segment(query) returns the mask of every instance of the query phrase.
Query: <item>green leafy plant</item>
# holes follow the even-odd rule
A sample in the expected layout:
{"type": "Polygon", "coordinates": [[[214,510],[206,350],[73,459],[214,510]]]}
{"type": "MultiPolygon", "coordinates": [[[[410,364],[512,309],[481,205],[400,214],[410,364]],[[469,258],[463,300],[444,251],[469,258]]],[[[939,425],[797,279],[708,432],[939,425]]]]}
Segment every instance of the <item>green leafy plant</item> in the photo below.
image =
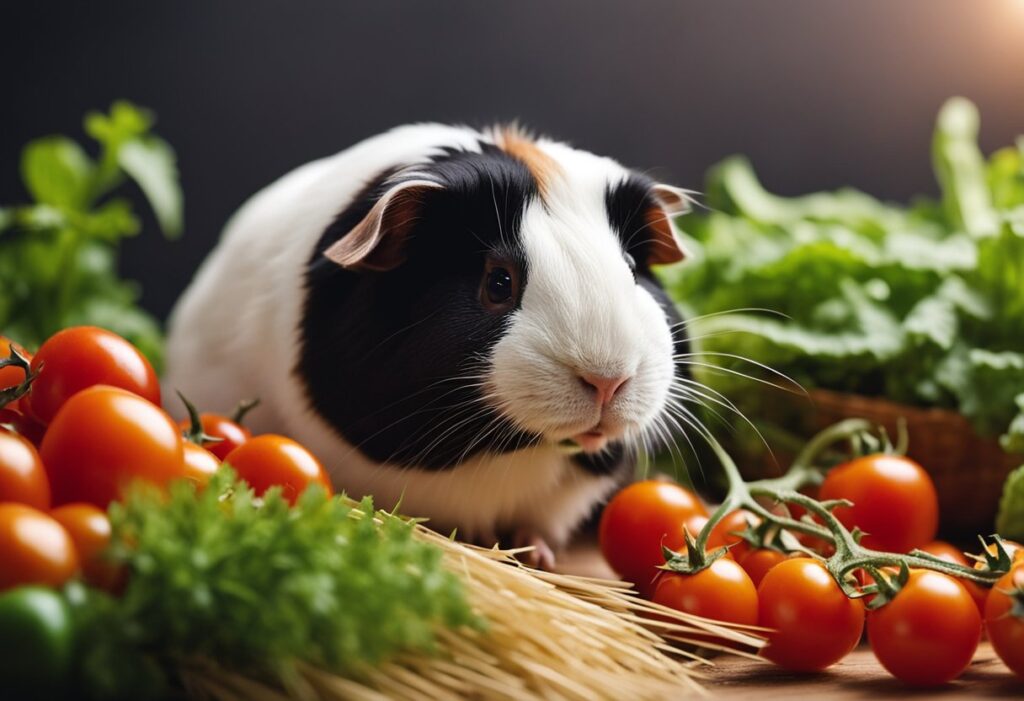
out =
{"type": "Polygon", "coordinates": [[[141,689],[158,690],[168,681],[162,668],[183,664],[215,664],[287,684],[297,678],[294,663],[300,660],[350,676],[401,651],[431,651],[438,628],[481,624],[467,603],[461,581],[442,566],[440,549],[413,537],[413,523],[387,513],[375,512],[369,498],[358,504],[342,497],[328,498],[320,488],[310,488],[291,508],[276,487],[259,499],[229,468],[222,468],[200,493],[188,481],[172,484],[169,496],[140,484],[122,505],[111,505],[110,514],[114,532],[109,556],[129,573],[126,587],[118,597],[74,586],[68,593],[82,640],[82,685],[96,697],[140,698],[141,689]]]}
{"type": "Polygon", "coordinates": [[[139,293],[135,284],[121,280],[117,272],[117,242],[140,232],[141,224],[123,187],[127,180],[134,181],[148,201],[165,236],[176,237],[182,230],[182,200],[174,154],[169,145],[151,132],[154,119],[150,113],[122,100],[113,104],[108,114],[90,113],[84,119],[85,132],[98,143],[98,154],[92,158],[78,143],[65,136],[47,136],[26,144],[21,156],[21,176],[32,203],[0,208],[0,290],[0,332],[33,349],[58,330],[69,325],[88,324],[105,327],[127,338],[158,365],[162,346],[159,324],[135,304],[139,293]]]}
{"type": "MultiPolygon", "coordinates": [[[[985,159],[977,145],[979,115],[972,103],[957,97],[941,108],[932,146],[933,165],[943,194],[939,200],[920,199],[907,207],[884,203],[853,189],[786,198],[765,191],[745,158],[732,157],[711,169],[706,182],[707,211],[689,214],[679,222],[690,238],[695,260],[665,271],[667,288],[694,319],[689,329],[705,354],[695,371],[702,381],[731,398],[756,419],[768,417],[776,408],[741,379],[735,356],[743,356],[780,371],[805,387],[846,391],[914,405],[950,408],[966,416],[983,435],[1001,435],[1005,450],[1024,452],[1024,410],[1018,399],[1024,392],[1024,158],[1024,138],[985,159]],[[737,310],[770,309],[780,316],[744,311],[737,310]]],[[[1004,500],[1004,505],[1024,505],[1023,494],[1004,500]]],[[[1024,523],[1024,513],[1003,519],[1004,523],[1024,523]]]]}

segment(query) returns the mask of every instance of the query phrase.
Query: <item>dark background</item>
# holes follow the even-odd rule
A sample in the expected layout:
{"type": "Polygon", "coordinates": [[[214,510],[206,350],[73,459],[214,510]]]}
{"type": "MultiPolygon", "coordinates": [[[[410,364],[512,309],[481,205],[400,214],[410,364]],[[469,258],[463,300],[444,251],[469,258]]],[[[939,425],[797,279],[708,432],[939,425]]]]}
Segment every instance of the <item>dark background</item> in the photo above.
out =
{"type": "Polygon", "coordinates": [[[517,118],[537,129],[652,172],[679,185],[700,188],[705,168],[732,152],[748,153],[769,188],[788,194],[849,184],[891,200],[935,190],[927,152],[934,115],[946,96],[965,94],[981,107],[986,151],[1007,143],[1024,130],[1024,0],[726,0],[452,1],[298,2],[197,0],[193,2],[8,3],[1,14],[0,203],[24,198],[17,176],[18,150],[30,138],[60,131],[82,139],[80,116],[121,96],[153,109],[159,116],[158,130],[178,151],[186,202],[186,237],[167,243],[150,228],[124,247],[124,273],[145,283],[144,305],[165,315],[232,211],[251,193],[293,167],[400,123],[433,119],[474,124],[517,118]]]}

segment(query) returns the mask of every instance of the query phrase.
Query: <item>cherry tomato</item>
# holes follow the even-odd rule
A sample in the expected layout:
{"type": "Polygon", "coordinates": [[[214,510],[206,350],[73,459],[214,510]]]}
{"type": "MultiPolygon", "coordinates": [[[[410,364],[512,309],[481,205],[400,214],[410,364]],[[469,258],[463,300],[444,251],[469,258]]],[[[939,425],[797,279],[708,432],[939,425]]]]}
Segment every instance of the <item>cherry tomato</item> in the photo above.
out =
{"type": "Polygon", "coordinates": [[[71,578],[78,571],[79,563],[72,539],[63,526],[44,512],[22,504],[3,502],[0,506],[0,591],[24,584],[36,584],[59,586],[71,578]]]}
{"type": "Polygon", "coordinates": [[[49,481],[38,452],[25,437],[0,429],[0,502],[18,502],[44,511],[49,509],[51,497],[49,481]]]}
{"type": "Polygon", "coordinates": [[[720,547],[731,546],[728,551],[731,558],[738,562],[750,550],[750,546],[742,537],[737,534],[748,530],[750,524],[755,526],[761,521],[758,517],[746,510],[740,509],[729,513],[713,528],[708,540],[706,550],[711,551],[720,547]]]}
{"type": "Polygon", "coordinates": [[[908,582],[888,604],[867,614],[868,637],[875,655],[884,668],[901,680],[913,685],[928,686],[943,684],[959,676],[968,666],[979,643],[982,630],[981,617],[969,593],[956,579],[941,573],[925,570],[911,570],[908,582]]]}
{"type": "Polygon", "coordinates": [[[189,441],[183,441],[185,477],[194,481],[200,486],[205,485],[220,466],[221,462],[212,452],[189,441]]]}
{"type": "Polygon", "coordinates": [[[1020,615],[1019,611],[1024,602],[1024,567],[1017,566],[998,581],[994,586],[985,606],[984,619],[989,638],[995,651],[1007,666],[1018,676],[1024,678],[1024,616],[1020,615]],[[1016,604],[1018,613],[1013,613],[1016,604]]]}
{"type": "Polygon", "coordinates": [[[160,389],[157,377],[148,360],[130,343],[116,334],[96,327],[80,326],[62,330],[47,340],[32,359],[31,369],[39,374],[33,383],[28,399],[28,413],[42,423],[47,424],[53,420],[61,406],[73,395],[83,389],[100,384],[116,387],[132,392],[160,407],[160,389]]]}
{"type": "Polygon", "coordinates": [[[269,487],[282,486],[285,500],[293,504],[310,484],[320,484],[329,495],[333,494],[330,480],[320,462],[305,448],[289,438],[272,434],[263,434],[248,441],[231,452],[225,461],[252,487],[257,495],[262,495],[269,487]]]}
{"type": "Polygon", "coordinates": [[[40,452],[51,479],[55,506],[82,500],[103,508],[120,497],[123,488],[133,479],[144,479],[160,486],[185,475],[182,441],[177,426],[169,416],[158,407],[137,395],[122,389],[100,385],[79,392],[65,403],[52,422],[44,438],[40,452]]]}
{"type": "Polygon", "coordinates": [[[720,558],[712,563],[709,567],[695,574],[684,574],[672,572],[662,572],[656,583],[653,596],[654,602],[683,612],[723,622],[746,625],[756,625],[758,614],[757,590],[750,578],[736,562],[727,558],[720,558]]]}
{"type": "Polygon", "coordinates": [[[706,510],[694,494],[678,485],[669,482],[650,480],[629,485],[618,493],[604,509],[599,526],[600,547],[606,561],[620,576],[642,588],[649,586],[658,572],[657,567],[664,564],[662,546],[678,551],[684,547],[682,526],[694,513],[707,517],[706,510]]]}
{"type": "Polygon", "coordinates": [[[781,666],[796,671],[819,671],[839,661],[855,648],[861,637],[864,624],[864,609],[861,602],[847,597],[822,564],[810,558],[794,558],[783,561],[767,572],[758,588],[759,608],[758,625],[771,630],[766,635],[769,643],[760,651],[763,656],[781,666]]]}
{"type": "MultiPolygon", "coordinates": [[[[0,369],[0,390],[6,389],[20,385],[25,380],[25,372],[21,368],[14,366],[7,366],[0,369]]],[[[12,342],[6,337],[0,336],[0,359],[7,359],[10,355],[10,349],[12,342]]],[[[14,346],[27,360],[31,361],[32,357],[21,345],[15,343],[14,346]]],[[[6,408],[13,410],[18,410],[20,400],[15,400],[5,405],[6,408]]]]}
{"type": "Polygon", "coordinates": [[[938,498],[932,480],[921,466],[906,457],[878,454],[856,459],[835,468],[828,473],[820,490],[820,500],[847,499],[854,503],[852,507],[836,509],[834,513],[847,528],[859,527],[865,534],[861,542],[865,547],[892,552],[904,553],[927,544],[935,538],[938,524],[938,498]]]}
{"type": "Polygon", "coordinates": [[[45,427],[40,424],[30,417],[20,411],[8,408],[4,408],[0,410],[0,425],[6,425],[15,433],[26,438],[36,447],[40,444],[45,433],[45,427]]]}
{"type": "MultiPolygon", "coordinates": [[[[203,432],[211,437],[223,439],[217,442],[203,442],[203,447],[222,461],[234,450],[252,437],[249,429],[221,415],[209,413],[202,413],[200,417],[203,432]]],[[[184,429],[190,428],[190,422],[187,418],[178,424],[184,429]]]]}
{"type": "MultiPolygon", "coordinates": [[[[949,562],[967,567],[972,565],[964,553],[955,546],[945,541],[937,540],[922,547],[922,550],[949,562]]],[[[971,596],[981,613],[983,613],[986,600],[988,596],[989,589],[967,579],[958,579],[971,596]]]]}
{"type": "Polygon", "coordinates": [[[83,573],[87,582],[97,587],[109,590],[115,588],[120,579],[120,573],[116,565],[104,558],[104,552],[109,545],[112,531],[110,522],[105,512],[91,504],[81,503],[65,505],[52,510],[49,515],[62,525],[69,534],[74,544],[83,573]]]}
{"type": "Polygon", "coordinates": [[[765,575],[774,567],[790,557],[786,554],[775,549],[752,549],[743,554],[742,558],[739,562],[740,566],[745,570],[755,586],[759,586],[765,575]]]}

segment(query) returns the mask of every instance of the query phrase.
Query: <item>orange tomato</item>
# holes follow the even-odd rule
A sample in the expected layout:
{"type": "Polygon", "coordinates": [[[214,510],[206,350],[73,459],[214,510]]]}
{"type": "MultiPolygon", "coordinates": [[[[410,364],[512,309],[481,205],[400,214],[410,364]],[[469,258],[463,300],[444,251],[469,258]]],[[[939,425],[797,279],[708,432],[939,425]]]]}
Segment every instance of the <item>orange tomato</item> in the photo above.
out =
{"type": "Polygon", "coordinates": [[[137,395],[122,389],[100,385],[83,390],[71,397],[61,408],[50,425],[42,443],[40,454],[50,476],[54,505],[80,501],[91,503],[105,509],[111,501],[118,499],[129,482],[140,479],[161,485],[186,475],[182,442],[177,426],[169,416],[155,405],[137,395]]]}
{"type": "Polygon", "coordinates": [[[750,544],[738,534],[746,531],[752,525],[756,526],[761,521],[758,517],[743,508],[729,513],[713,528],[708,541],[707,550],[711,551],[717,548],[730,546],[729,555],[738,562],[750,549],[750,544]]]}
{"type": "Polygon", "coordinates": [[[112,531],[110,522],[105,512],[91,504],[81,503],[74,503],[55,508],[50,512],[50,516],[64,527],[73,541],[83,573],[87,582],[97,587],[109,590],[115,588],[120,578],[118,568],[102,556],[109,545],[112,531]]]}
{"type": "Polygon", "coordinates": [[[694,574],[685,574],[664,571],[660,574],[654,589],[653,601],[673,609],[718,621],[746,625],[756,625],[758,613],[757,590],[750,578],[736,562],[727,558],[720,558],[712,563],[709,567],[694,574]]]}
{"type": "Polygon", "coordinates": [[[200,486],[204,486],[220,466],[221,461],[209,450],[187,440],[183,442],[185,477],[194,481],[200,486]]]}
{"type": "Polygon", "coordinates": [[[790,557],[779,550],[766,549],[754,549],[744,553],[739,563],[751,579],[755,586],[759,586],[767,573],[774,567],[790,557]]]}
{"type": "Polygon", "coordinates": [[[1002,577],[995,585],[986,604],[984,616],[986,628],[993,647],[1001,659],[1017,676],[1024,678],[1024,616],[1014,612],[1014,603],[1019,607],[1024,598],[1024,566],[1018,566],[1002,577]]]}
{"type": "MultiPolygon", "coordinates": [[[[922,547],[922,550],[949,562],[967,567],[972,565],[964,553],[955,546],[945,541],[936,540],[922,547]]],[[[971,596],[980,612],[984,612],[985,603],[989,593],[989,589],[967,579],[958,579],[971,596]]]]}
{"type": "Polygon", "coordinates": [[[313,484],[319,484],[330,496],[333,492],[328,475],[316,457],[300,444],[288,438],[272,434],[264,434],[251,439],[231,452],[225,461],[251,486],[256,494],[261,495],[272,486],[281,486],[284,498],[293,504],[306,488],[313,484]]]}
{"type": "Polygon", "coordinates": [[[0,428],[0,502],[19,502],[43,511],[49,509],[51,497],[49,481],[38,453],[35,448],[26,438],[0,428]]]}
{"type": "Polygon", "coordinates": [[[959,676],[968,666],[979,643],[982,630],[981,617],[969,593],[955,578],[930,570],[911,570],[909,580],[890,602],[878,609],[870,611],[867,616],[868,637],[875,655],[884,668],[902,681],[919,686],[932,686],[945,683],[959,676]]]}
{"type": "Polygon", "coordinates": [[[615,495],[603,511],[599,528],[600,547],[606,561],[620,576],[642,588],[649,588],[664,561],[662,546],[677,551],[685,548],[682,525],[693,515],[707,516],[707,511],[693,493],[676,484],[655,480],[649,480],[629,485],[615,495]]]}
{"type": "Polygon", "coordinates": [[[96,327],[80,326],[65,329],[50,337],[40,348],[32,360],[31,370],[38,373],[28,396],[28,413],[43,424],[50,423],[64,403],[77,392],[95,385],[106,385],[123,389],[140,396],[159,407],[161,399],[158,379],[150,363],[130,342],[113,333],[96,327]]]}
{"type": "Polygon", "coordinates": [[[36,584],[58,586],[69,580],[78,571],[79,563],[72,539],[63,526],[44,512],[22,504],[2,503],[0,507],[0,591],[26,584],[36,584]]]}
{"type": "Polygon", "coordinates": [[[771,630],[767,634],[768,644],[759,652],[762,656],[785,668],[797,671],[819,671],[839,661],[855,648],[861,637],[864,625],[864,608],[861,602],[847,597],[822,564],[810,558],[791,558],[780,563],[768,571],[758,588],[759,608],[758,625],[771,630]]]}
{"type": "Polygon", "coordinates": [[[820,500],[848,499],[854,506],[835,508],[834,515],[848,528],[859,527],[865,534],[861,542],[865,547],[889,552],[904,553],[927,544],[934,539],[938,525],[938,498],[933,482],[928,474],[920,465],[903,456],[877,454],[859,458],[834,468],[827,475],[820,489],[820,500]]]}
{"type": "MultiPolygon", "coordinates": [[[[224,416],[210,413],[204,413],[199,416],[203,432],[207,435],[222,440],[214,442],[204,442],[202,447],[222,461],[235,449],[253,437],[247,428],[224,416]]],[[[184,419],[178,424],[184,429],[189,429],[191,424],[189,419],[184,419]]]]}

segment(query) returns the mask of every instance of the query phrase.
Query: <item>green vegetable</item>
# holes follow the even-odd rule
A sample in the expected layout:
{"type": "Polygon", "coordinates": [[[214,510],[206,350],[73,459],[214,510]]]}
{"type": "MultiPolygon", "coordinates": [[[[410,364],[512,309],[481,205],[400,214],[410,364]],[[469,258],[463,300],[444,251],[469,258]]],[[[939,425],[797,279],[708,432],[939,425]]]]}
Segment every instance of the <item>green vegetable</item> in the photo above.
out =
{"type": "Polygon", "coordinates": [[[1019,539],[1024,538],[1024,464],[1022,466],[1010,474],[1004,486],[1003,494],[1001,499],[999,516],[996,524],[998,532],[1010,538],[1019,539]]]}
{"type": "Polygon", "coordinates": [[[148,201],[165,236],[177,236],[182,229],[182,200],[172,148],[150,132],[154,118],[148,113],[124,101],[114,103],[109,114],[91,113],[85,117],[85,131],[100,144],[98,156],[93,160],[75,141],[63,136],[47,136],[31,142],[23,149],[20,174],[33,203],[0,208],[0,314],[0,331],[32,349],[58,330],[69,325],[87,324],[105,327],[129,339],[159,367],[162,339],[158,322],[137,306],[138,285],[118,279],[116,245],[120,239],[138,234],[142,226],[129,200],[116,194],[127,178],[135,181],[148,201]]]}
{"type": "Polygon", "coordinates": [[[753,367],[717,353],[740,355],[776,369],[807,387],[848,391],[920,406],[937,406],[959,411],[984,435],[1002,435],[1004,448],[1024,452],[1024,412],[1015,402],[1024,392],[1024,141],[984,158],[977,145],[978,112],[970,102],[957,97],[941,108],[933,141],[932,160],[943,195],[939,201],[920,199],[908,207],[885,203],[852,189],[785,199],[765,191],[747,160],[733,156],[713,168],[707,176],[707,212],[695,211],[680,220],[696,259],[664,271],[665,284],[686,312],[697,317],[688,328],[706,354],[696,369],[699,379],[731,398],[756,420],[774,417],[778,409],[741,377],[722,370],[749,372],[753,367]],[[778,316],[755,312],[727,313],[739,309],[772,309],[778,316]]]}
{"type": "Polygon", "coordinates": [[[270,676],[287,686],[295,675],[293,663],[300,659],[343,674],[358,675],[360,669],[406,650],[430,651],[439,627],[479,624],[467,603],[460,580],[442,566],[440,549],[413,538],[413,525],[394,516],[375,513],[369,500],[353,507],[341,497],[330,499],[318,488],[309,489],[292,509],[275,488],[260,500],[225,467],[199,495],[189,482],[172,485],[170,499],[140,486],[123,505],[110,507],[114,532],[110,555],[130,570],[127,588],[118,599],[90,589],[75,609],[85,636],[91,641],[82,662],[84,686],[98,696],[135,698],[135,690],[152,685],[144,679],[158,673],[160,663],[205,660],[257,675],[270,676]],[[135,677],[123,678],[127,666],[135,677]]]}
{"type": "Polygon", "coordinates": [[[42,587],[26,586],[5,592],[0,597],[0,639],[3,649],[0,659],[0,687],[5,698],[30,700],[63,698],[67,690],[71,671],[74,642],[72,622],[66,603],[58,593],[42,587]]]}

